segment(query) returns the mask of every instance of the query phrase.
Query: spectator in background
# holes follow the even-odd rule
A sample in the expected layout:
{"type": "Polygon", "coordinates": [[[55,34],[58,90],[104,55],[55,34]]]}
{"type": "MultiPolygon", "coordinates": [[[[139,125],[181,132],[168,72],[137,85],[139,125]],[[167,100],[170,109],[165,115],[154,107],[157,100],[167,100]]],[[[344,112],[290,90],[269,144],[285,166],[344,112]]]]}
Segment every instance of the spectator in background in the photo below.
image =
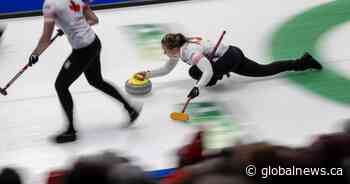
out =
{"type": "Polygon", "coordinates": [[[1,173],[0,176],[0,184],[22,184],[21,178],[19,174],[15,169],[11,168],[4,168],[1,173]]]}
{"type": "Polygon", "coordinates": [[[212,184],[226,184],[227,182],[238,183],[248,183],[252,182],[261,183],[269,183],[300,182],[304,183],[310,179],[314,183],[318,182],[344,184],[349,183],[350,159],[350,122],[346,122],[343,131],[319,135],[310,145],[299,147],[292,147],[272,144],[267,142],[259,142],[248,144],[242,144],[234,146],[212,157],[205,156],[202,152],[197,152],[204,150],[199,149],[202,141],[197,135],[191,144],[184,146],[179,155],[179,159],[187,162],[180,162],[179,170],[172,175],[168,179],[164,180],[162,184],[195,184],[199,183],[212,184]],[[333,175],[322,175],[320,171],[318,175],[309,173],[290,176],[287,174],[283,176],[269,175],[262,173],[262,170],[269,167],[274,168],[291,168],[326,169],[325,171],[329,173],[333,168],[333,175]],[[246,168],[250,165],[256,166],[256,175],[248,177],[246,168]]]}
{"type": "Polygon", "coordinates": [[[82,157],[76,161],[71,169],[67,173],[65,179],[65,184],[155,184],[150,178],[149,179],[143,170],[139,167],[131,164],[130,160],[124,157],[121,157],[116,154],[109,152],[105,152],[105,153],[83,157],[82,157]]]}

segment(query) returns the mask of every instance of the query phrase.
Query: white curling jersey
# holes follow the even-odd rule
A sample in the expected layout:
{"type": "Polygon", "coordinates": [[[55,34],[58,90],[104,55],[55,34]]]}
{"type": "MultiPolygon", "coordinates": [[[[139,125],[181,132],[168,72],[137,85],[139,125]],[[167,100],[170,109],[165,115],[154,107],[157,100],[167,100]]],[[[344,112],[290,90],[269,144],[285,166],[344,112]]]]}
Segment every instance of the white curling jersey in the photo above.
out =
{"type": "MultiPolygon", "coordinates": [[[[207,40],[202,40],[202,38],[198,37],[192,37],[189,42],[186,43],[181,47],[180,52],[180,56],[181,60],[190,65],[195,65],[204,57],[209,60],[210,56],[211,55],[213,50],[214,50],[215,44],[207,40]]],[[[212,60],[212,61],[216,61],[225,54],[229,47],[226,45],[222,43],[221,42],[217,49],[212,60]]]]}
{"type": "Polygon", "coordinates": [[[90,26],[87,22],[83,14],[83,9],[90,5],[84,3],[82,0],[45,0],[43,7],[43,15],[45,21],[53,21],[63,30],[69,41],[71,45],[74,49],[77,49],[85,47],[91,44],[94,40],[96,35],[90,26]]]}

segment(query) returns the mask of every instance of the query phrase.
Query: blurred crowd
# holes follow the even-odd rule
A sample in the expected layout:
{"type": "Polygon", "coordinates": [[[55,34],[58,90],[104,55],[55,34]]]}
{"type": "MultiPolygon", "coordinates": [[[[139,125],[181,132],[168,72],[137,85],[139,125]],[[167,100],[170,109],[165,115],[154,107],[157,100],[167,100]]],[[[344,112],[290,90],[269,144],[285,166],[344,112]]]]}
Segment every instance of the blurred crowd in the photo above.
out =
{"type": "MultiPolygon", "coordinates": [[[[104,152],[93,155],[83,156],[74,161],[71,167],[64,170],[51,171],[47,177],[47,184],[228,184],[287,183],[292,182],[311,183],[320,182],[336,184],[350,183],[350,177],[349,173],[350,167],[350,123],[347,123],[341,131],[320,135],[308,145],[297,147],[293,147],[281,145],[277,145],[267,142],[241,143],[212,152],[206,152],[203,145],[203,131],[199,131],[190,142],[178,150],[177,155],[178,159],[177,168],[166,177],[156,179],[141,168],[133,163],[126,157],[113,152],[104,152]]],[[[0,184],[22,184],[21,177],[13,168],[3,168],[0,175],[0,184]]]]}

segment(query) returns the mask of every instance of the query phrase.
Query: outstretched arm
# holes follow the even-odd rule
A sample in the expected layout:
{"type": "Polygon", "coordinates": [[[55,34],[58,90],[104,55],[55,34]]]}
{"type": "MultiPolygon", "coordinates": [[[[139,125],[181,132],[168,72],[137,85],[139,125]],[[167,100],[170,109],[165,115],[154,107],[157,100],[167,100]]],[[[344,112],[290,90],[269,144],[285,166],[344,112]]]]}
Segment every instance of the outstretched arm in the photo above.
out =
{"type": "Polygon", "coordinates": [[[151,78],[158,77],[166,75],[172,71],[174,69],[178,62],[178,58],[170,58],[169,61],[167,61],[165,65],[160,68],[148,71],[141,72],[137,73],[140,74],[144,76],[144,78],[151,78]]]}
{"type": "Polygon", "coordinates": [[[44,24],[43,31],[40,38],[38,43],[36,47],[32,53],[32,55],[36,55],[39,56],[50,44],[50,40],[54,29],[55,23],[49,19],[47,19],[45,18],[44,24]]]}

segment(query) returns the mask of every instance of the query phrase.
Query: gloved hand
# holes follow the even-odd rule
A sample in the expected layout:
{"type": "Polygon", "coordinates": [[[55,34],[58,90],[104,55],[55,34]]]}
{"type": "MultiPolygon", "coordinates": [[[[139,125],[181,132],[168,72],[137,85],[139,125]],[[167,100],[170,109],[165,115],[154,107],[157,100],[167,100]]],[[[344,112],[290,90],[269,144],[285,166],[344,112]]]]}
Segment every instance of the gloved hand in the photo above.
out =
{"type": "Polygon", "coordinates": [[[57,32],[58,36],[63,36],[64,34],[63,30],[61,29],[57,29],[57,32]]]}
{"type": "Polygon", "coordinates": [[[197,87],[193,87],[189,94],[188,93],[187,97],[193,99],[199,95],[199,88],[197,87]]]}
{"type": "Polygon", "coordinates": [[[31,57],[30,55],[28,65],[31,66],[35,64],[39,59],[39,56],[35,54],[31,54],[31,57]]]}

